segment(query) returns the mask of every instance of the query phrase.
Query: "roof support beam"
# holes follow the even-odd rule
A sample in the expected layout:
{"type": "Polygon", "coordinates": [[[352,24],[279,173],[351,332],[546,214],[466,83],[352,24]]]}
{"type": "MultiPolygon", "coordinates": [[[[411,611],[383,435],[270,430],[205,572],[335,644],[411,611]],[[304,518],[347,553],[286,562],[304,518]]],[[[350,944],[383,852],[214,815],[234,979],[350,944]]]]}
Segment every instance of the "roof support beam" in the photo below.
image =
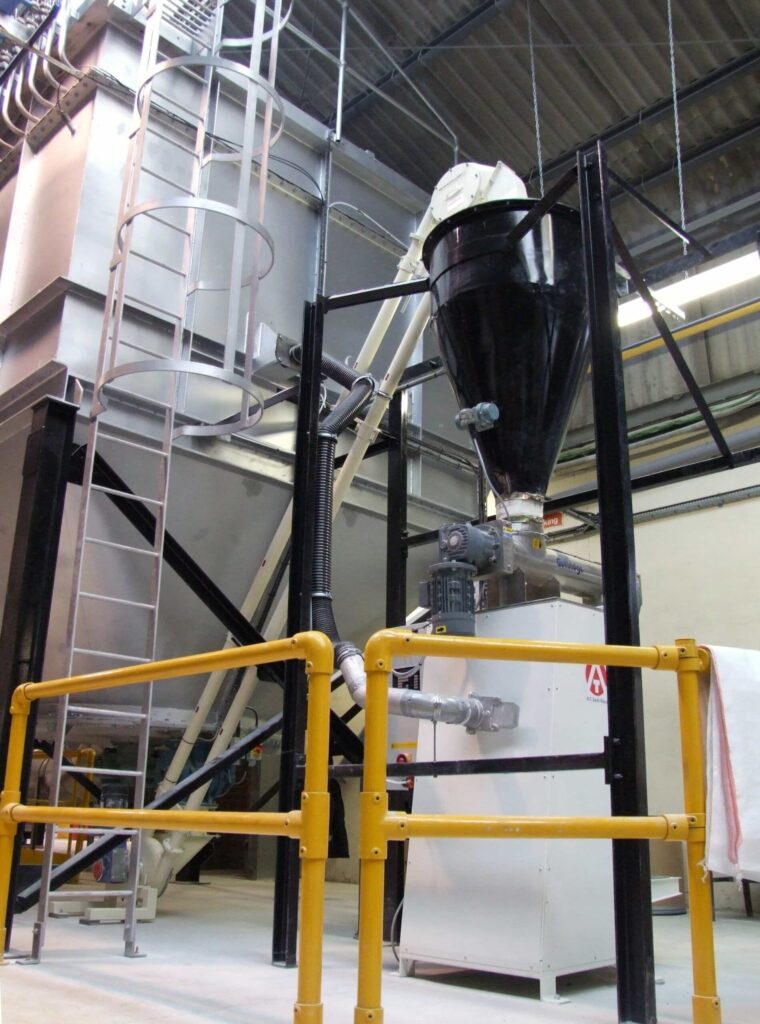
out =
{"type": "MultiPolygon", "coordinates": [[[[385,73],[376,80],[371,88],[367,88],[343,106],[343,120],[344,124],[359,114],[376,96],[377,90],[381,90],[390,85],[404,73],[439,56],[444,45],[452,45],[509,8],[515,0],[484,0],[476,8],[453,23],[432,39],[415,50],[394,68],[385,73]]],[[[330,123],[334,121],[335,113],[329,119],[330,123]]]]}
{"type": "MultiPolygon", "coordinates": [[[[632,115],[610,128],[576,146],[543,166],[544,177],[559,174],[575,163],[577,151],[590,148],[598,141],[602,141],[609,152],[610,147],[635,134],[643,128],[657,122],[672,111],[672,97],[668,96],[632,115]]],[[[704,97],[724,86],[736,77],[760,67],[760,48],[755,48],[716,69],[700,79],[681,88],[677,93],[679,108],[693,100],[704,97]]],[[[537,172],[533,169],[525,180],[537,172]]]]}
{"type": "MultiPolygon", "coordinates": [[[[760,116],[755,118],[741,125],[707,141],[687,152],[682,160],[682,168],[693,167],[706,160],[715,158],[739,144],[748,140],[760,131],[760,116]]],[[[671,162],[649,173],[639,180],[636,185],[639,189],[655,187],[674,175],[674,166],[671,162]]],[[[610,196],[613,203],[624,196],[624,192],[616,192],[610,196]]]]}

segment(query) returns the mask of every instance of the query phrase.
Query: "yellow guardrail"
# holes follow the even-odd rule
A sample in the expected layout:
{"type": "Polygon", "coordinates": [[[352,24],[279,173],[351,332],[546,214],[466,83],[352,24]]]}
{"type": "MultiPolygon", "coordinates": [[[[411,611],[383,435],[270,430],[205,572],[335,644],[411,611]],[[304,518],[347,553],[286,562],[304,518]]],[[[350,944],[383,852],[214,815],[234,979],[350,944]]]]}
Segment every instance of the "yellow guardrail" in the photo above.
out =
{"type": "Polygon", "coordinates": [[[285,639],[39,683],[21,684],[14,692],[10,710],[12,718],[4,785],[0,800],[0,922],[2,926],[0,960],[5,946],[5,921],[9,898],[10,872],[15,835],[20,822],[83,826],[101,826],[286,836],[299,840],[302,865],[301,925],[299,936],[299,963],[294,1020],[301,1024],[322,1024],[321,998],[324,884],[329,832],[329,808],[328,785],[330,684],[333,667],[333,647],[324,633],[304,632],[285,639]],[[20,803],[20,784],[30,706],[34,700],[201,673],[260,665],[285,660],[304,660],[308,680],[308,705],[306,735],[306,768],[300,810],[284,813],[122,809],[30,806],[20,803]]]}
{"type": "Polygon", "coordinates": [[[382,1024],[381,986],[384,867],[389,841],[402,841],[412,836],[486,838],[571,838],[656,839],[686,842],[694,991],[692,1003],[694,1024],[720,1024],[720,1006],[716,986],[710,884],[701,864],[705,854],[705,788],[698,685],[698,675],[709,670],[710,656],[691,639],[682,639],[670,646],[634,647],[417,635],[401,630],[384,630],[371,637],[364,652],[367,681],[365,716],[365,755],[360,823],[360,907],[358,992],[353,1024],[382,1024]],[[684,813],[641,817],[498,817],[389,813],[386,786],[388,679],[394,655],[403,655],[599,665],[673,671],[677,674],[683,769],[684,813]]]}

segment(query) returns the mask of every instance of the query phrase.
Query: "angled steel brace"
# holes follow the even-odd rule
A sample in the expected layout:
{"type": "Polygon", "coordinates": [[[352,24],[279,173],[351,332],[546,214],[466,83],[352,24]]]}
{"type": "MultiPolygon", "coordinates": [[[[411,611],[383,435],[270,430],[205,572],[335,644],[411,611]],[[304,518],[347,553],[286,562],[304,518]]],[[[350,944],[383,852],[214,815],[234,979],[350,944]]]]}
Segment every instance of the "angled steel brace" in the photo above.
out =
{"type": "Polygon", "coordinates": [[[658,309],[651,292],[617,228],[613,226],[613,238],[621,263],[628,273],[636,290],[649,308],[651,315],[660,334],[706,425],[727,465],[733,468],[734,462],[733,455],[707,402],[664,318],[658,309]]]}
{"type": "MultiPolygon", "coordinates": [[[[282,717],[281,712],[239,740],[223,754],[186,777],[173,788],[146,805],[145,810],[167,809],[175,806],[197,789],[209,782],[220,772],[229,767],[255,747],[277,733],[281,729],[282,717]]],[[[104,835],[87,846],[53,871],[51,877],[51,890],[55,890],[124,842],[124,835],[104,835]]],[[[17,894],[14,909],[15,913],[20,913],[35,905],[39,897],[40,883],[36,881],[17,894]]]]}
{"type": "Polygon", "coordinates": [[[608,176],[618,184],[621,188],[659,221],[663,225],[689,245],[694,248],[706,259],[712,258],[713,253],[697,239],[669,217],[645,196],[614,171],[608,168],[608,176]]]}

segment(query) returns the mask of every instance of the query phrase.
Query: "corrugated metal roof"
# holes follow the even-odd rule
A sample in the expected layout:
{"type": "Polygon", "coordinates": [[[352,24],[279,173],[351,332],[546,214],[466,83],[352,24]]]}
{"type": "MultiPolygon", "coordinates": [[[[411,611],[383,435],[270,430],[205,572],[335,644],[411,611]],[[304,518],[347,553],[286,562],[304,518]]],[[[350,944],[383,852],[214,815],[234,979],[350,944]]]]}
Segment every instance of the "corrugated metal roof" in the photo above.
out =
{"type": "MultiPolygon", "coordinates": [[[[502,158],[537,187],[535,134],[528,24],[528,0],[403,0],[351,0],[350,9],[364,19],[398,64],[416,58],[407,74],[459,137],[461,158],[491,163],[502,158]]],[[[672,94],[666,0],[529,0],[543,159],[546,164],[672,94]]],[[[427,190],[452,163],[453,153],[446,131],[354,19],[349,18],[347,64],[419,120],[410,119],[352,75],[346,76],[344,134],[427,190]]],[[[758,61],[702,96],[683,104],[680,113],[681,148],[684,156],[687,212],[692,217],[757,189],[756,131],[760,127],[758,61]],[[719,143],[722,149],[712,157],[709,148],[719,143]]],[[[760,0],[672,0],[677,84],[681,89],[757,48],[760,29],[760,0]]],[[[338,74],[333,59],[339,50],[341,7],[337,0],[313,0],[295,5],[292,21],[299,36],[290,31],[283,35],[278,71],[278,89],[289,99],[327,123],[335,116],[338,74]],[[303,38],[314,39],[327,53],[316,53],[303,38]]],[[[655,177],[651,198],[666,202],[671,215],[678,215],[677,188],[660,177],[675,164],[675,135],[672,109],[610,146],[610,165],[634,185],[655,177]]],[[[620,214],[635,229],[640,216],[620,214]]]]}

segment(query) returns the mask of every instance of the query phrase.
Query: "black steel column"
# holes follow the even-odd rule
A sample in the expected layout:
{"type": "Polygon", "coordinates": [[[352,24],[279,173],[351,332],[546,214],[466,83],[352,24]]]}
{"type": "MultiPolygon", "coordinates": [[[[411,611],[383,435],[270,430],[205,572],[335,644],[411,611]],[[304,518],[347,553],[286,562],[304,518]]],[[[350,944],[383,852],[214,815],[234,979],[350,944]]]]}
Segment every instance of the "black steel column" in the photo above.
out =
{"type": "MultiPolygon", "coordinates": [[[[407,612],[407,572],[408,550],[405,542],[408,534],[407,523],[407,479],[408,460],[407,437],[408,415],[408,391],[396,391],[389,407],[388,422],[390,438],[387,474],[386,626],[399,626],[404,624],[407,612]]],[[[388,847],[388,855],[385,866],[383,937],[385,941],[392,941],[391,928],[397,908],[404,895],[405,843],[391,843],[388,847]]],[[[389,793],[389,809],[393,811],[411,811],[410,794],[408,790],[392,789],[389,793]]]]}
{"type": "MultiPolygon", "coordinates": [[[[579,154],[579,181],[586,279],[592,352],[592,384],[595,424],[606,642],[612,644],[639,644],[638,608],[623,371],[617,316],[613,246],[605,152],[600,143],[595,150],[579,154]]],[[[656,1020],[649,851],[646,841],[613,840],[613,861],[617,972],[618,1012],[620,1021],[650,1024],[656,1020]]],[[[612,815],[647,815],[642,693],[640,671],[611,667],[608,673],[609,769],[612,815]]]]}
{"type": "MultiPolygon", "coordinates": [[[[0,706],[2,713],[0,732],[0,765],[5,765],[10,724],[8,710],[13,691],[21,683],[41,679],[50,614],[74,425],[78,407],[61,400],[47,397],[34,407],[31,432],[27,441],[19,506],[0,636],[0,706]]],[[[22,802],[26,798],[32,749],[37,716],[37,702],[32,702],[27,729],[27,756],[23,769],[21,786],[22,802]]],[[[23,834],[18,830],[10,881],[10,891],[15,893],[16,877],[23,834]]],[[[10,898],[6,920],[6,944],[10,943],[14,900],[10,898]]]]}
{"type": "MultiPolygon", "coordinates": [[[[307,303],[305,308],[294,470],[287,631],[289,635],[311,628],[310,594],[311,588],[313,538],[310,508],[316,485],[316,455],[324,310],[322,299],[318,298],[316,303],[307,303]]],[[[288,661],[286,665],[284,688],[279,810],[285,812],[295,809],[300,800],[301,781],[296,770],[304,750],[306,714],[306,676],[299,662],[288,661]]],[[[289,967],[296,966],[299,881],[299,864],[298,843],[281,836],[277,841],[272,956],[273,964],[289,967]]]]}
{"type": "Polygon", "coordinates": [[[408,456],[407,449],[408,391],[396,391],[389,405],[388,424],[390,437],[387,470],[387,524],[386,579],[386,626],[402,626],[405,622],[407,611],[406,591],[407,583],[406,571],[408,556],[406,541],[408,535],[407,520],[407,478],[408,456]]]}

